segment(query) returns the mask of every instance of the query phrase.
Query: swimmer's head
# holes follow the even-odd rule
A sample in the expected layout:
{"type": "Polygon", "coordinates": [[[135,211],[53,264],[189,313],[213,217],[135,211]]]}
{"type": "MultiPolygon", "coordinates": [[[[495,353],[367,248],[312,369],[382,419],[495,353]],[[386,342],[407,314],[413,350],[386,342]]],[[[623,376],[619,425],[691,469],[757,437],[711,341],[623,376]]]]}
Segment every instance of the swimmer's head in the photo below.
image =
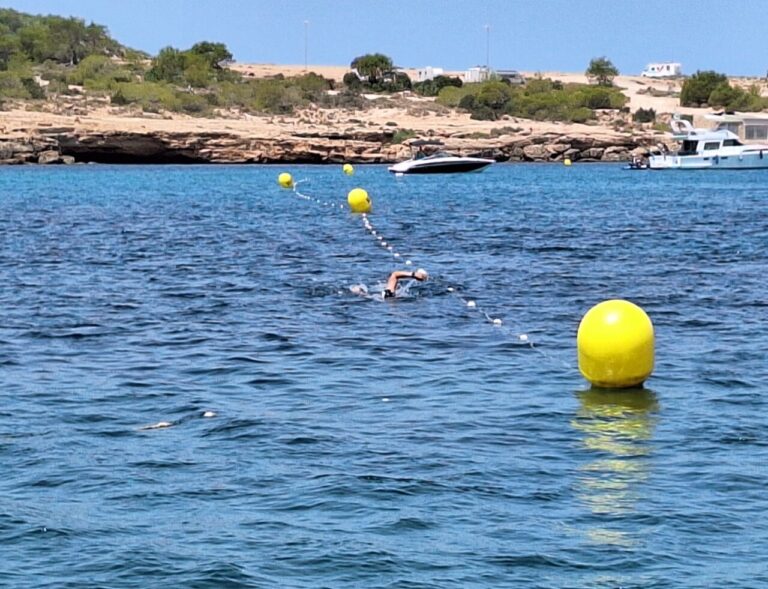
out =
{"type": "Polygon", "coordinates": [[[414,277],[419,280],[423,281],[428,279],[430,277],[429,276],[426,270],[419,268],[421,269],[417,269],[414,273],[414,277]]]}

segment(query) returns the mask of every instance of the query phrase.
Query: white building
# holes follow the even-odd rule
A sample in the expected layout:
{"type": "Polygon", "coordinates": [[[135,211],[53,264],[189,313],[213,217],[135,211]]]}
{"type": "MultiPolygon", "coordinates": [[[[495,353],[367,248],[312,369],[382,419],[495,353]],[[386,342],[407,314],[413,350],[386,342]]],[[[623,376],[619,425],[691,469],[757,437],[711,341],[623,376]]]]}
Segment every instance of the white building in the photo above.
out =
{"type": "Polygon", "coordinates": [[[422,82],[433,79],[438,76],[445,74],[443,68],[434,67],[430,66],[425,67],[417,70],[417,81],[422,82]]]}
{"type": "Polygon", "coordinates": [[[665,62],[661,63],[651,63],[647,65],[646,69],[641,72],[641,76],[654,78],[658,78],[678,76],[682,76],[682,64],[675,62],[665,62]]]}
{"type": "Polygon", "coordinates": [[[475,83],[487,81],[491,77],[491,73],[488,67],[482,66],[478,66],[467,69],[464,73],[463,76],[463,83],[475,83]]]}

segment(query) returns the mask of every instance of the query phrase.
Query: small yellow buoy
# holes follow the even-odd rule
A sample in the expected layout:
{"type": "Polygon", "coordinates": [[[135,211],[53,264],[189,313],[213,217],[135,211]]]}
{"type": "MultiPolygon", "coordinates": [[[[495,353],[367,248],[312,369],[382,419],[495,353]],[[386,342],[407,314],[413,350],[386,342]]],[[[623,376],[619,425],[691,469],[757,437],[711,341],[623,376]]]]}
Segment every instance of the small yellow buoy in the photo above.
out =
{"type": "Polygon", "coordinates": [[[293,183],[293,179],[290,173],[285,172],[278,175],[278,183],[281,187],[286,188],[292,188],[294,184],[293,183]]]}
{"type": "Polygon", "coordinates": [[[651,375],[654,363],[654,332],[652,322],[643,309],[625,300],[608,300],[596,305],[585,314],[579,326],[577,338],[578,359],[580,372],[594,386],[608,388],[626,388],[640,385],[651,375]]]}
{"type": "Polygon", "coordinates": [[[354,174],[354,169],[352,165],[348,163],[345,163],[342,167],[342,169],[343,173],[349,176],[350,176],[354,174]]]}
{"type": "Polygon", "coordinates": [[[355,188],[348,193],[348,203],[352,212],[359,213],[369,213],[371,209],[372,204],[368,194],[363,188],[355,188]]]}
{"type": "Polygon", "coordinates": [[[570,158],[565,158],[563,162],[565,166],[571,166],[572,164],[572,162],[570,158]]]}

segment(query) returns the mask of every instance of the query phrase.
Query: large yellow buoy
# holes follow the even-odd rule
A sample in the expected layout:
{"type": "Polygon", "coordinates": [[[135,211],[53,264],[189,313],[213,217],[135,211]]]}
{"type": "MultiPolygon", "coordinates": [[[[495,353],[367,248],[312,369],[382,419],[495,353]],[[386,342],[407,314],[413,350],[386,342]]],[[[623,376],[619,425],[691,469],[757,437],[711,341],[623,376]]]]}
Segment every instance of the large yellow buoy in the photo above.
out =
{"type": "Polygon", "coordinates": [[[563,162],[565,166],[571,166],[572,164],[572,160],[569,158],[565,158],[563,162]]]}
{"type": "Polygon", "coordinates": [[[294,184],[293,183],[293,179],[290,173],[285,172],[278,175],[278,183],[281,187],[286,188],[292,188],[294,184]]]}
{"type": "Polygon", "coordinates": [[[342,169],[343,173],[349,176],[350,176],[354,174],[354,169],[352,165],[348,163],[345,163],[342,167],[342,169]]]}
{"type": "Polygon", "coordinates": [[[624,388],[638,386],[646,380],[652,372],[654,364],[654,332],[651,320],[639,306],[625,300],[608,300],[596,305],[585,314],[579,326],[577,338],[578,358],[580,372],[594,386],[606,388],[624,388]]]}
{"type": "Polygon", "coordinates": [[[366,213],[370,212],[372,204],[368,194],[363,188],[355,188],[348,193],[348,203],[352,212],[359,213],[366,213]]]}

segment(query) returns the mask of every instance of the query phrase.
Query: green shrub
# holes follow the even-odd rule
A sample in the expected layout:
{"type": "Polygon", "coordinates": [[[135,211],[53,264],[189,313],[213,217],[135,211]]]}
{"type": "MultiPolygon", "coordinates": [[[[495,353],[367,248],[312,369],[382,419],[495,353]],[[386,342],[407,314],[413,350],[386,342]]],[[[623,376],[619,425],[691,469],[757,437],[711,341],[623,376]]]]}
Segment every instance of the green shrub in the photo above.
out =
{"type": "Polygon", "coordinates": [[[334,84],[333,80],[325,78],[313,72],[309,73],[289,79],[289,83],[296,86],[301,90],[303,98],[312,101],[316,101],[329,90],[334,89],[334,84]]]}
{"type": "Polygon", "coordinates": [[[467,94],[459,100],[458,107],[466,110],[471,111],[475,108],[475,94],[467,94]]]}
{"type": "Polygon", "coordinates": [[[396,144],[400,144],[409,139],[417,136],[416,132],[411,129],[398,129],[394,134],[391,140],[391,143],[396,144]]]}
{"type": "Polygon", "coordinates": [[[510,101],[512,94],[512,90],[510,86],[502,82],[494,81],[490,81],[483,84],[478,92],[475,96],[475,106],[480,108],[485,107],[494,112],[499,112],[503,110],[510,101]]]}
{"type": "Polygon", "coordinates": [[[498,113],[491,108],[485,105],[480,105],[474,107],[471,111],[470,118],[476,120],[496,120],[498,117],[498,113]]]}
{"type": "Polygon", "coordinates": [[[576,123],[584,123],[595,118],[594,111],[586,107],[578,107],[568,111],[565,117],[565,120],[576,123]]]}
{"type": "Polygon", "coordinates": [[[4,71],[0,73],[0,98],[21,99],[27,99],[31,97],[21,78],[14,72],[4,71]]]}
{"type": "Polygon", "coordinates": [[[433,79],[415,83],[413,85],[413,90],[418,94],[422,96],[432,97],[437,96],[442,89],[449,86],[456,87],[462,87],[463,84],[461,79],[457,77],[452,77],[441,75],[437,75],[433,79]]]}
{"type": "Polygon", "coordinates": [[[438,94],[436,101],[437,103],[447,107],[457,107],[464,96],[475,94],[479,85],[480,84],[466,84],[461,87],[448,86],[441,89],[438,94]]]}
{"type": "Polygon", "coordinates": [[[210,113],[210,101],[204,96],[187,93],[179,93],[177,96],[179,103],[178,108],[184,113],[192,115],[201,115],[210,113]]]}
{"type": "Polygon", "coordinates": [[[32,78],[22,78],[21,82],[23,86],[27,92],[30,98],[35,99],[46,99],[46,93],[44,89],[32,78]]]}
{"type": "Polygon", "coordinates": [[[333,95],[325,93],[319,97],[318,105],[334,108],[347,108],[356,110],[360,110],[366,106],[366,100],[361,94],[352,90],[346,88],[337,94],[333,95]]]}
{"type": "Polygon", "coordinates": [[[728,80],[725,75],[712,71],[698,71],[693,75],[684,81],[680,97],[680,102],[681,106],[698,106],[707,103],[712,92],[719,86],[723,84],[728,84],[728,80]]]}
{"type": "Polygon", "coordinates": [[[349,72],[344,75],[342,80],[343,84],[348,90],[359,91],[362,89],[363,84],[359,77],[353,72],[349,72]]]}
{"type": "Polygon", "coordinates": [[[572,89],[575,95],[576,104],[595,110],[606,109],[621,109],[628,102],[628,98],[615,87],[574,85],[572,89]]]}
{"type": "Polygon", "coordinates": [[[181,101],[172,87],[163,83],[148,82],[140,83],[118,83],[111,96],[111,103],[119,105],[136,104],[148,112],[158,112],[162,110],[177,111],[181,110],[181,101]]]}
{"type": "Polygon", "coordinates": [[[469,84],[459,88],[448,87],[441,90],[437,102],[447,106],[459,107],[470,112],[471,118],[482,120],[497,120],[503,113],[512,116],[537,120],[550,120],[584,122],[594,118],[594,109],[622,109],[629,99],[616,88],[573,84],[563,85],[548,79],[537,78],[529,81],[524,87],[512,87],[508,84],[496,81],[490,81],[478,84],[469,84]]]}
{"type": "Polygon", "coordinates": [[[633,121],[640,123],[652,123],[656,121],[656,113],[655,109],[651,108],[648,109],[640,108],[635,111],[633,115],[633,121]]]}

